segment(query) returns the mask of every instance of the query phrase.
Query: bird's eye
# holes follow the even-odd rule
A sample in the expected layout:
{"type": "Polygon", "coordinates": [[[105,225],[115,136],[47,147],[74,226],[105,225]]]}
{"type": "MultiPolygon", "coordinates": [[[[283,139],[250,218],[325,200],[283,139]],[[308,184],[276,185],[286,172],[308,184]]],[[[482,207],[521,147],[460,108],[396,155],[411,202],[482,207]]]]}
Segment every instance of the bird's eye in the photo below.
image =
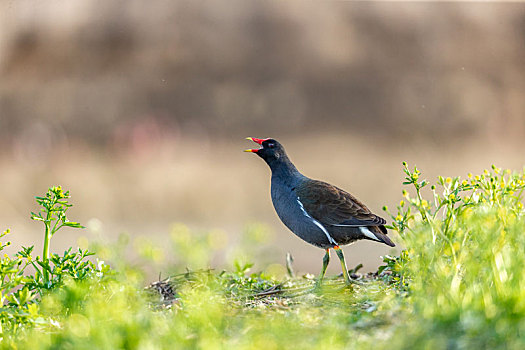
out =
{"type": "Polygon", "coordinates": [[[274,148],[275,146],[275,144],[273,143],[269,143],[267,144],[268,148],[274,148]]]}

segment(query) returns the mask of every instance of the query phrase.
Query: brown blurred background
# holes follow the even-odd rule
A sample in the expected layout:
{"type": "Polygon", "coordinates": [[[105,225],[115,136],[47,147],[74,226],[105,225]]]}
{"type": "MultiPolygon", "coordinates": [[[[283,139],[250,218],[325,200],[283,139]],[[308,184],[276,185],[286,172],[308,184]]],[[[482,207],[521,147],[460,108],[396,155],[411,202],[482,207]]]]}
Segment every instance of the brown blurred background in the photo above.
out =
{"type": "MultiPolygon", "coordinates": [[[[273,233],[271,241],[261,243],[267,252],[257,258],[257,270],[273,263],[283,263],[286,250],[294,254],[297,269],[317,274],[323,253],[290,235],[274,214],[269,195],[269,170],[258,157],[240,152],[251,146],[244,136],[279,138],[298,167],[311,177],[323,179],[353,192],[379,215],[384,204],[394,208],[400,198],[403,160],[419,166],[427,179],[478,172],[492,164],[519,170],[524,165],[525,105],[525,3],[432,3],[264,1],[176,1],[0,0],[0,229],[12,228],[15,247],[41,241],[41,226],[29,220],[29,212],[36,209],[33,197],[56,183],[72,191],[74,207],[69,216],[88,225],[88,230],[63,232],[54,244],[56,250],[76,243],[81,235],[93,240],[95,230],[110,240],[125,231],[133,237],[146,236],[160,242],[168,238],[172,222],[183,222],[198,231],[220,229],[228,233],[231,245],[243,235],[244,227],[251,222],[265,222],[273,233]]],[[[393,251],[373,243],[361,242],[345,249],[350,265],[365,263],[365,270],[373,270],[380,262],[379,256],[393,251]]],[[[334,263],[330,271],[340,271],[334,263]]]]}

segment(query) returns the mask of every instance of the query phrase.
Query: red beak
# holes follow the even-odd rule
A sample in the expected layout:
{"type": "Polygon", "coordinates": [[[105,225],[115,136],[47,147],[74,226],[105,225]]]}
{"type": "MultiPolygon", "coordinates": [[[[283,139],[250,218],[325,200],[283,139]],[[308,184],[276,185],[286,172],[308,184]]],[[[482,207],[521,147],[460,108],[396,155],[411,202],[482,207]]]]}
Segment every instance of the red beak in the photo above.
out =
{"type": "MultiPolygon", "coordinates": [[[[261,139],[250,137],[245,138],[248,140],[250,140],[260,145],[265,141],[269,139],[261,139]]],[[[260,150],[258,149],[248,149],[244,151],[247,152],[257,153],[260,150]]]]}
{"type": "Polygon", "coordinates": [[[251,137],[247,137],[247,139],[252,141],[260,145],[265,141],[269,139],[268,138],[266,139],[260,139],[251,137]]]}

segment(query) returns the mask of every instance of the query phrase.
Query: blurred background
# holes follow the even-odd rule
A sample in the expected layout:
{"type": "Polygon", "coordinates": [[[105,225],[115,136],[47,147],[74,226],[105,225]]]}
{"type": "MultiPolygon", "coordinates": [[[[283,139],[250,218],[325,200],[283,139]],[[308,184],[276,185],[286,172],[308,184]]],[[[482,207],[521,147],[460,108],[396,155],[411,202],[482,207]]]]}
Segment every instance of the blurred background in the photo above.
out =
{"type": "MultiPolygon", "coordinates": [[[[169,240],[174,223],[183,223],[196,232],[208,232],[221,238],[224,251],[244,237],[256,223],[262,223],[266,237],[253,240],[251,247],[258,271],[271,264],[284,263],[287,250],[295,257],[296,270],[318,274],[323,252],[295,238],[275,216],[269,194],[269,169],[259,157],[241,151],[252,146],[244,137],[275,137],[283,143],[297,167],[310,177],[322,179],[352,192],[375,212],[386,217],[381,206],[395,207],[401,198],[402,160],[419,167],[427,179],[479,172],[491,165],[514,169],[522,168],[525,130],[525,3],[433,3],[262,1],[169,1],[0,0],[0,229],[11,228],[14,247],[41,243],[42,227],[29,219],[29,211],[37,209],[34,198],[56,183],[71,191],[73,206],[69,217],[86,225],[88,229],[63,231],[52,245],[56,250],[101,236],[110,241],[125,231],[134,239],[169,240]]],[[[344,248],[350,267],[362,263],[369,272],[381,263],[380,256],[395,251],[368,241],[344,248]]],[[[332,262],[332,274],[341,270],[332,262]]]]}

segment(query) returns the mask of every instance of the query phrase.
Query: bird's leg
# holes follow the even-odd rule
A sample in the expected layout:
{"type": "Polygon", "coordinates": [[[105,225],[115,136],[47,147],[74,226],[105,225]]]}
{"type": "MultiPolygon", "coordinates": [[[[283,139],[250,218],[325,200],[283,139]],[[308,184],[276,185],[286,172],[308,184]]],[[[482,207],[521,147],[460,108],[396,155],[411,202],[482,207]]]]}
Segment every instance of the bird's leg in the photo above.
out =
{"type": "Polygon", "coordinates": [[[337,254],[338,257],[341,263],[343,274],[346,284],[350,285],[351,284],[344,256],[342,249],[338,246],[334,246],[333,248],[337,254]]]}
{"type": "Polygon", "coordinates": [[[326,249],[326,252],[323,258],[323,264],[321,272],[317,282],[316,285],[319,287],[322,283],[326,270],[330,260],[330,254],[329,249],[326,249]]]}

